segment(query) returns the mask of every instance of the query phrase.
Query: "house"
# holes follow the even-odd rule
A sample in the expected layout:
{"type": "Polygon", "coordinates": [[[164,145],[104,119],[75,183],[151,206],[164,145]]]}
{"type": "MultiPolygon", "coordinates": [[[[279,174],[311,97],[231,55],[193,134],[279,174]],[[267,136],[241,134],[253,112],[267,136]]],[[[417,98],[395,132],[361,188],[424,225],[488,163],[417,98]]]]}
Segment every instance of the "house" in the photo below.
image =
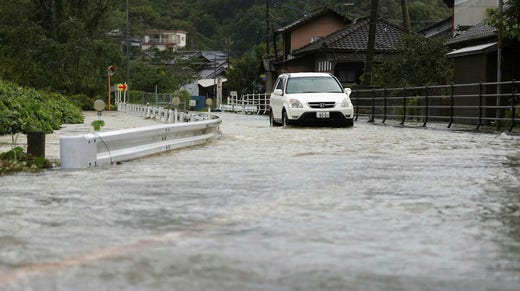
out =
{"type": "Polygon", "coordinates": [[[422,34],[423,36],[427,38],[438,37],[451,37],[453,30],[453,17],[450,17],[443,20],[425,28],[419,31],[418,33],[422,34]]]}
{"type": "Polygon", "coordinates": [[[179,48],[183,48],[186,47],[186,38],[187,32],[180,30],[146,30],[144,33],[144,37],[141,46],[141,50],[147,50],[151,48],[157,49],[161,51],[166,50],[171,50],[175,51],[179,48]]]}
{"type": "MultiPolygon", "coordinates": [[[[453,10],[453,36],[444,43],[453,50],[446,56],[454,61],[454,84],[466,84],[482,82],[496,82],[499,76],[504,81],[520,78],[520,44],[517,40],[507,39],[502,39],[501,60],[501,69],[498,73],[498,48],[499,42],[497,28],[484,24],[489,10],[498,8],[498,0],[444,0],[453,10]]],[[[494,97],[487,97],[483,102],[483,106],[494,106],[500,102],[494,97]]],[[[471,106],[477,106],[481,100],[468,99],[456,105],[471,106]]],[[[493,94],[500,91],[494,86],[485,86],[482,93],[493,94]]],[[[461,88],[457,94],[478,94],[477,89],[461,88]]],[[[496,117],[496,110],[489,109],[483,114],[487,117],[496,117]]],[[[470,109],[462,109],[466,112],[459,114],[464,116],[475,115],[470,109]]],[[[508,89],[505,85],[502,89],[502,93],[506,93],[508,89]]]]}
{"type": "Polygon", "coordinates": [[[282,36],[283,44],[283,53],[282,60],[288,60],[292,58],[292,53],[296,50],[308,44],[316,41],[338,30],[348,24],[353,22],[331,8],[323,8],[313,12],[298,20],[284,27],[277,30],[276,34],[282,36]]]}
{"type": "MultiPolygon", "coordinates": [[[[354,22],[347,24],[325,36],[308,43],[304,46],[291,51],[290,57],[278,62],[276,65],[279,72],[315,71],[330,72],[336,76],[345,85],[351,86],[355,84],[360,84],[360,77],[363,72],[368,44],[369,17],[365,17],[354,22]]],[[[396,43],[406,34],[405,30],[400,27],[382,19],[378,19],[376,25],[375,55],[373,60],[380,61],[386,56],[394,52],[396,43]]]]}
{"type": "Polygon", "coordinates": [[[198,72],[198,79],[191,83],[184,85],[181,89],[188,91],[191,96],[204,96],[208,98],[215,98],[216,102],[221,102],[223,86],[227,80],[225,77],[225,73],[228,66],[228,57],[227,53],[220,51],[178,51],[184,59],[188,59],[198,72]]]}
{"type": "MultiPolygon", "coordinates": [[[[453,59],[455,68],[454,83],[494,82],[497,80],[498,40],[498,32],[496,28],[486,25],[485,22],[489,9],[496,9],[498,6],[498,0],[445,0],[453,9],[453,37],[447,40],[445,44],[454,50],[448,54],[448,57],[453,59]]],[[[516,64],[520,64],[520,46],[519,41],[504,39],[502,43],[502,71],[501,69],[502,80],[520,79],[520,70],[516,64]]]]}

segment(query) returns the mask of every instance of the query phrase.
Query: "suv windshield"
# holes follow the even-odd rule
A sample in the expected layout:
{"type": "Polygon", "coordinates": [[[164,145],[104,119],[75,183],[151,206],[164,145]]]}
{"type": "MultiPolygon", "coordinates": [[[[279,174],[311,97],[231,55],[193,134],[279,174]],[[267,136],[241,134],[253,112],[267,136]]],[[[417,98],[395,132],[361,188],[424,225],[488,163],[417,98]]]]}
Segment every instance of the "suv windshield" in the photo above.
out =
{"type": "Polygon", "coordinates": [[[333,77],[297,77],[295,78],[289,78],[287,83],[286,94],[303,93],[340,93],[344,91],[342,89],[333,77]]]}

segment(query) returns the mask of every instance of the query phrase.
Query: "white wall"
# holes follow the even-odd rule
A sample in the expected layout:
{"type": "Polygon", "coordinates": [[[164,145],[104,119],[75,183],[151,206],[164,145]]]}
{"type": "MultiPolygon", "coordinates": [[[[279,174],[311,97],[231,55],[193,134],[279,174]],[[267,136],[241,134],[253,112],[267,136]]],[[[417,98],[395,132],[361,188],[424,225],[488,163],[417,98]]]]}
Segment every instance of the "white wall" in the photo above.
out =
{"type": "Polygon", "coordinates": [[[456,0],[454,8],[454,25],[455,29],[459,26],[472,26],[482,22],[487,18],[487,10],[489,9],[498,8],[498,0],[456,0]]]}

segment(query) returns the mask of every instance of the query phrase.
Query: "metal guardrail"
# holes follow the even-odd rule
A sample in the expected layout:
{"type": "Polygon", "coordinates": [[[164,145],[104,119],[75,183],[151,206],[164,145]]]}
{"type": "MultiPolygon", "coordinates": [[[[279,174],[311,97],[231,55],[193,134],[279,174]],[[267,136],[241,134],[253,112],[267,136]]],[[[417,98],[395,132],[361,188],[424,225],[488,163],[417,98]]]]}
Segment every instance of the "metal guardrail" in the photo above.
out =
{"type": "Polygon", "coordinates": [[[428,86],[421,87],[369,89],[352,90],[351,99],[355,107],[355,121],[360,116],[367,116],[372,123],[377,118],[381,118],[383,123],[388,119],[400,119],[402,126],[408,121],[422,122],[425,127],[429,121],[447,121],[449,129],[455,123],[476,125],[477,130],[483,125],[501,124],[507,126],[510,132],[520,120],[520,81],[501,82],[460,84],[428,86]]]}
{"type": "Polygon", "coordinates": [[[106,165],[172,150],[179,148],[201,144],[221,135],[219,127],[221,123],[221,119],[209,113],[189,114],[178,119],[172,115],[167,116],[157,108],[151,109],[147,106],[141,105],[119,104],[117,109],[122,110],[126,109],[128,114],[136,113],[140,116],[148,116],[167,123],[151,126],[74,136],[68,136],[60,137],[60,157],[62,169],[81,169],[106,165]],[[190,122],[180,122],[188,119],[190,122]],[[170,120],[176,120],[172,124],[170,120]]]}
{"type": "Polygon", "coordinates": [[[117,103],[118,112],[119,111],[136,116],[141,117],[154,119],[160,122],[169,123],[185,122],[205,120],[210,118],[211,114],[203,112],[190,113],[189,111],[180,111],[180,112],[176,109],[169,109],[159,106],[154,106],[138,104],[133,104],[117,103]]]}

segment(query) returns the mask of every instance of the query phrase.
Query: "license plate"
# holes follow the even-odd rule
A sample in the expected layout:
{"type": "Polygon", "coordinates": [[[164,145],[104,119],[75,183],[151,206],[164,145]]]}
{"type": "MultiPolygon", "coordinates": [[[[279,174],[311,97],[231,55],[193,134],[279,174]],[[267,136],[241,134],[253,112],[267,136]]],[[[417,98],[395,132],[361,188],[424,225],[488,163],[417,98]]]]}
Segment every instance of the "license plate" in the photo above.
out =
{"type": "Polygon", "coordinates": [[[330,112],[326,111],[318,111],[320,112],[316,112],[316,117],[319,118],[330,118],[330,112]]]}

